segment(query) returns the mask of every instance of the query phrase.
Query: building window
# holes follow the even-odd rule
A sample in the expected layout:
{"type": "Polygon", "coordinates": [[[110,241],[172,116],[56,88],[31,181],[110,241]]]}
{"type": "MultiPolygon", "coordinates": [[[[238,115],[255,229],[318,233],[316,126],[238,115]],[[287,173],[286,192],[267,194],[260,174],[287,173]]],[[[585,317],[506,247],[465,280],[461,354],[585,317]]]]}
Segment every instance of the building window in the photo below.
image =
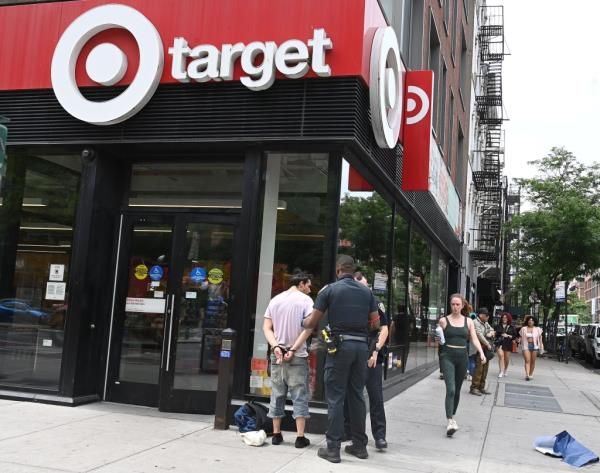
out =
{"type": "MultiPolygon", "coordinates": [[[[312,274],[313,299],[322,286],[330,282],[335,245],[335,215],[338,202],[338,181],[333,175],[340,166],[327,153],[267,153],[266,164],[261,245],[260,254],[253,355],[250,383],[250,393],[258,395],[269,395],[271,390],[266,361],[268,346],[263,333],[263,317],[270,299],[290,287],[290,278],[297,269],[312,274]]],[[[323,400],[323,376],[324,352],[315,341],[309,352],[311,400],[323,400]]]]}
{"type": "MultiPolygon", "coordinates": [[[[438,110],[436,129],[439,133],[439,143],[441,148],[444,148],[446,138],[445,134],[446,122],[447,115],[446,110],[447,72],[447,67],[442,59],[443,64],[442,69],[442,75],[441,79],[439,83],[439,88],[437,96],[439,97],[438,110]]],[[[446,158],[447,161],[447,155],[446,158]]]]}
{"type": "Polygon", "coordinates": [[[446,35],[449,35],[452,22],[452,18],[451,14],[452,10],[452,0],[445,0],[443,4],[444,16],[444,21],[446,33],[446,35]]]}
{"type": "Polygon", "coordinates": [[[433,16],[431,16],[430,21],[429,62],[428,67],[434,72],[434,92],[435,96],[440,97],[440,100],[434,102],[432,122],[435,129],[439,134],[439,115],[444,112],[440,108],[441,99],[440,94],[440,83],[444,82],[441,76],[441,62],[442,62],[439,37],[437,33],[433,16]]]}
{"type": "Polygon", "coordinates": [[[0,195],[0,384],[58,391],[63,348],[65,320],[68,315],[69,267],[72,250],[73,229],[79,196],[81,164],[79,155],[54,151],[52,152],[26,152],[10,153],[0,195]]]}
{"type": "Polygon", "coordinates": [[[464,138],[464,134],[461,127],[459,122],[456,155],[456,178],[457,188],[463,201],[465,200],[466,182],[466,173],[468,157],[466,152],[464,138]]]}
{"type": "Polygon", "coordinates": [[[417,41],[422,44],[422,9],[419,14],[419,11],[416,4],[421,0],[414,2],[410,0],[402,0],[396,3],[397,7],[399,10],[398,19],[394,18],[394,24],[400,43],[400,49],[402,57],[407,64],[410,59],[410,54],[412,30],[413,13],[421,16],[419,17],[420,23],[420,33],[417,41]]]}
{"type": "Polygon", "coordinates": [[[417,231],[412,231],[410,239],[410,253],[408,287],[409,347],[406,362],[406,369],[411,369],[433,360],[433,353],[429,354],[428,346],[430,293],[431,279],[431,247],[428,241],[417,231]]]}
{"type": "MultiPolygon", "coordinates": [[[[375,297],[385,305],[390,333],[388,338],[390,346],[397,345],[392,339],[392,334],[398,338],[403,334],[396,334],[398,315],[397,305],[406,306],[406,291],[405,274],[406,276],[405,258],[401,260],[394,258],[393,266],[391,257],[392,239],[392,229],[397,236],[394,243],[398,254],[397,244],[402,244],[406,253],[406,231],[408,227],[402,217],[396,216],[396,226],[392,228],[393,207],[376,191],[356,192],[345,185],[350,180],[345,178],[349,166],[345,161],[342,176],[342,197],[340,203],[340,220],[338,253],[350,255],[356,260],[358,270],[365,274],[375,297]]],[[[387,364],[388,375],[393,372],[401,372],[402,351],[391,349],[391,363],[387,364]]]]}
{"type": "Polygon", "coordinates": [[[455,112],[454,107],[454,95],[451,89],[450,94],[450,99],[448,116],[449,120],[448,135],[448,139],[446,159],[447,165],[451,173],[454,166],[454,158],[455,154],[452,149],[453,145],[454,131],[453,133],[455,112]]]}
{"type": "MultiPolygon", "coordinates": [[[[388,256],[391,246],[392,218],[393,212],[391,205],[376,191],[368,192],[354,192],[345,188],[342,182],[342,194],[339,213],[339,237],[338,253],[351,255],[355,259],[358,268],[366,277],[375,295],[388,307],[387,289],[388,283],[388,256]]],[[[349,166],[345,161],[344,168],[349,166]]]]}
{"type": "Polygon", "coordinates": [[[460,23],[459,18],[459,0],[455,0],[454,5],[454,11],[453,20],[451,24],[451,33],[452,55],[455,60],[456,53],[457,37],[456,31],[457,33],[457,25],[460,23]]]}
{"type": "Polygon", "coordinates": [[[152,162],[136,163],[132,165],[130,188],[128,203],[129,207],[182,208],[211,209],[239,209],[242,205],[242,192],[244,179],[243,172],[243,161],[222,159],[218,161],[209,160],[198,162],[152,162]]]}
{"type": "Polygon", "coordinates": [[[390,322],[389,351],[392,356],[390,364],[388,359],[388,377],[403,372],[407,369],[407,361],[410,348],[410,335],[414,324],[410,318],[407,308],[407,300],[408,294],[407,281],[409,250],[409,222],[400,213],[396,213],[394,227],[394,248],[391,285],[390,322]]]}
{"type": "Polygon", "coordinates": [[[463,109],[466,104],[468,100],[470,86],[471,74],[471,63],[469,58],[466,40],[464,31],[461,27],[461,43],[460,66],[460,91],[463,103],[463,109]]]}
{"type": "Polygon", "coordinates": [[[423,50],[424,40],[423,36],[424,30],[424,0],[414,0],[412,4],[412,8],[410,26],[410,52],[408,58],[409,68],[416,70],[423,68],[423,50]]]}

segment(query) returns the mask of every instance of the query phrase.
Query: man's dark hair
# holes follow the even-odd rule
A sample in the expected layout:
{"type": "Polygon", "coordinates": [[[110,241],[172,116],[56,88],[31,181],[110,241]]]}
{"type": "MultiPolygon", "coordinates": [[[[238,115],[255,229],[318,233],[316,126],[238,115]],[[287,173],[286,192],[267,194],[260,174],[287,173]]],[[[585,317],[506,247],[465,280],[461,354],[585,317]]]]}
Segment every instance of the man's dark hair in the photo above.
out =
{"type": "Polygon", "coordinates": [[[354,260],[351,256],[345,255],[339,255],[337,259],[336,265],[337,269],[341,270],[343,274],[353,274],[356,269],[356,265],[354,260]]]}
{"type": "Polygon", "coordinates": [[[298,287],[300,283],[302,283],[306,284],[312,279],[312,275],[308,273],[303,271],[298,271],[300,272],[296,272],[291,276],[290,280],[290,284],[294,286],[298,287]]]}
{"type": "Polygon", "coordinates": [[[479,314],[485,315],[489,315],[488,309],[485,307],[480,307],[477,311],[477,315],[481,315],[479,314]]]}

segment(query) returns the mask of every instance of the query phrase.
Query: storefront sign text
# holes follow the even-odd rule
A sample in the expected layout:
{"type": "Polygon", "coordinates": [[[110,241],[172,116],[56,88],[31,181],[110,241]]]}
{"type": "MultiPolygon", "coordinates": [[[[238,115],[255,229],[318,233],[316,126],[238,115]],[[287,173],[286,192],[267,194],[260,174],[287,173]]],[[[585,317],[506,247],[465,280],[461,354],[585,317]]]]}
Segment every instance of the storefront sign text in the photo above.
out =
{"type": "MultiPolygon", "coordinates": [[[[127,5],[111,4],[93,8],[76,18],[66,29],[59,40],[53,55],[51,69],[51,80],[56,97],[65,110],[76,118],[89,123],[99,125],[109,125],[119,123],[129,118],[141,110],[151,98],[160,82],[164,64],[164,49],[160,34],[152,23],[139,11],[127,5]],[[131,84],[118,96],[110,100],[99,102],[88,100],[80,92],[76,79],[76,66],[79,55],[88,41],[101,32],[114,28],[127,30],[135,39],[139,48],[139,67],[131,84]]],[[[179,82],[220,80],[233,81],[235,65],[238,58],[243,74],[240,78],[241,83],[251,90],[258,91],[267,89],[274,83],[276,71],[291,79],[303,77],[311,69],[317,75],[323,77],[331,76],[331,69],[326,60],[326,52],[334,46],[324,29],[314,29],[312,38],[305,42],[295,39],[290,39],[278,45],[274,41],[227,44],[222,45],[220,49],[210,44],[201,44],[190,48],[186,39],[182,37],[176,37],[168,51],[172,58],[171,75],[179,82]]],[[[126,54],[113,43],[100,43],[90,52],[85,63],[86,72],[90,79],[99,85],[110,86],[117,84],[126,74],[128,63],[126,54]]]]}
{"type": "Polygon", "coordinates": [[[225,44],[219,49],[213,45],[205,44],[189,48],[186,38],[176,37],[168,53],[173,56],[171,72],[172,77],[181,82],[219,80],[232,81],[235,63],[239,58],[241,67],[245,75],[240,78],[240,82],[251,90],[258,91],[268,89],[274,83],[276,70],[291,79],[301,78],[311,69],[320,77],[331,77],[331,69],[325,59],[326,51],[332,48],[332,42],[323,29],[315,29],[313,36],[307,43],[296,39],[287,40],[278,46],[274,41],[229,44],[225,44]],[[257,57],[262,58],[257,65],[257,57]]]}

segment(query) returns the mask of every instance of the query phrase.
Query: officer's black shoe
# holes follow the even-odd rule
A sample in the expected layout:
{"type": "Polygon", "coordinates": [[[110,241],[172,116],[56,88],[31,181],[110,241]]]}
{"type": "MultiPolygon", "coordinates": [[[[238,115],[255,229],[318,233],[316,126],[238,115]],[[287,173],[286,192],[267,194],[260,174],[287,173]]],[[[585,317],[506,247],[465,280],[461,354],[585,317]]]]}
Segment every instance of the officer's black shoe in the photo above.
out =
{"type": "Polygon", "coordinates": [[[377,439],[376,438],[375,443],[376,448],[380,450],[385,449],[388,447],[387,441],[384,439],[377,439]]]}
{"type": "Polygon", "coordinates": [[[331,450],[327,448],[319,448],[317,453],[319,457],[320,457],[330,462],[335,463],[340,463],[341,461],[340,454],[339,450],[331,450]]]}
{"type": "Polygon", "coordinates": [[[368,453],[365,447],[355,447],[355,444],[345,445],[345,452],[349,454],[353,455],[360,459],[364,459],[368,458],[368,453]]]}

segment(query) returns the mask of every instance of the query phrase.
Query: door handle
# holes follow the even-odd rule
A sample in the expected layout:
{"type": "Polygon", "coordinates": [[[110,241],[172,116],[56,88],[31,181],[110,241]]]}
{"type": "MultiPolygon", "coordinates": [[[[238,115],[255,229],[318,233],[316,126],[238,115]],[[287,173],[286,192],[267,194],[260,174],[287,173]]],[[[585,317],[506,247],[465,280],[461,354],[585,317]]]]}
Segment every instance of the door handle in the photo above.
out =
{"type": "Polygon", "coordinates": [[[174,313],[174,302],[175,294],[172,294],[170,298],[170,303],[167,310],[167,314],[169,319],[169,323],[168,340],[167,345],[166,366],[166,371],[169,371],[170,365],[170,355],[171,349],[172,333],[174,313]]]}

